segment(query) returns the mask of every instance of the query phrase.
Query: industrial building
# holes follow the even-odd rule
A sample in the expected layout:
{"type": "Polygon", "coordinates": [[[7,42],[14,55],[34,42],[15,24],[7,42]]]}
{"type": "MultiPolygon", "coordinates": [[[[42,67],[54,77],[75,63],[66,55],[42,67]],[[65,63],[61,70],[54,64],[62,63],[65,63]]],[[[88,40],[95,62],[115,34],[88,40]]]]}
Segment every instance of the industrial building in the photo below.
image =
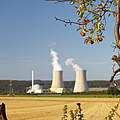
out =
{"type": "Polygon", "coordinates": [[[41,94],[43,91],[42,85],[41,87],[39,84],[34,84],[34,71],[32,69],[32,86],[30,86],[28,90],[27,89],[26,93],[29,93],[32,94],[30,93],[41,94]]]}
{"type": "Polygon", "coordinates": [[[76,78],[73,92],[75,93],[84,92],[88,92],[88,85],[86,79],[86,70],[80,69],[82,70],[76,70],[76,78]]]}
{"type": "Polygon", "coordinates": [[[29,88],[26,93],[30,93],[31,94],[32,93],[39,94],[43,93],[43,90],[42,86],[38,85],[40,84],[36,84],[34,85],[32,86],[34,87],[29,87],[29,88]]]}
{"type": "Polygon", "coordinates": [[[63,76],[63,71],[59,71],[55,70],[53,72],[53,77],[52,84],[50,90],[52,93],[63,93],[65,89],[64,90],[63,76]]]}

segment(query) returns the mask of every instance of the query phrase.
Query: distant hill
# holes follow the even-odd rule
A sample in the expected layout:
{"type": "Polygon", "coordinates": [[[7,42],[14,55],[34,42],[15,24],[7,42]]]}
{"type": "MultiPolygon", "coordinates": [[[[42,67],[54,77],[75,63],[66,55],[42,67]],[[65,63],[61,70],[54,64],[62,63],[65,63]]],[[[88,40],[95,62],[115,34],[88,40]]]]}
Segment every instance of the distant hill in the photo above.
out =
{"type": "MultiPolygon", "coordinates": [[[[19,81],[21,80],[0,80],[0,93],[9,93],[10,89],[12,88],[15,93],[24,93],[26,92],[26,88],[30,86],[31,86],[31,80],[28,81],[24,80],[19,81]],[[11,85],[13,87],[10,87],[10,83],[11,85]]],[[[104,88],[109,87],[109,83],[110,85],[109,81],[105,81],[99,80],[100,81],[95,80],[93,81],[88,81],[88,87],[91,88],[97,88],[101,87],[99,88],[104,88]]],[[[44,89],[49,89],[51,86],[52,81],[48,80],[44,81],[46,80],[42,81],[44,80],[35,80],[35,84],[39,84],[43,86],[44,89]]],[[[64,81],[64,85],[66,89],[70,89],[72,90],[74,86],[74,81],[64,81]]],[[[117,82],[120,86],[120,80],[117,80],[117,82]]]]}

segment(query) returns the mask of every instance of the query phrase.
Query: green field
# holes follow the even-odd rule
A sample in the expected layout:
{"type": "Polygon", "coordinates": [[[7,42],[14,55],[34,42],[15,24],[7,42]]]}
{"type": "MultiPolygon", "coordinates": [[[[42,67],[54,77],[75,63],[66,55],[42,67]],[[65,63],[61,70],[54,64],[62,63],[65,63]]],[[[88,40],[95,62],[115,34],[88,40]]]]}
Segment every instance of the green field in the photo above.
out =
{"type": "Polygon", "coordinates": [[[120,98],[120,94],[118,95],[104,94],[46,94],[36,95],[32,95],[28,94],[30,95],[0,95],[2,97],[62,97],[65,98],[63,97],[70,98],[72,97],[73,98],[120,98]]]}

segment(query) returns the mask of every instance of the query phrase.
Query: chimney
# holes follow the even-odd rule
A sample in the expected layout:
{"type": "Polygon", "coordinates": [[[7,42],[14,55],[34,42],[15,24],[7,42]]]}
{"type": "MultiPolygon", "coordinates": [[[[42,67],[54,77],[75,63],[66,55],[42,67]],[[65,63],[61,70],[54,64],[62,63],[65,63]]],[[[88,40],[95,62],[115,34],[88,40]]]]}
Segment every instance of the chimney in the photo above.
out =
{"type": "Polygon", "coordinates": [[[34,70],[32,70],[32,92],[34,92],[34,70]]]}

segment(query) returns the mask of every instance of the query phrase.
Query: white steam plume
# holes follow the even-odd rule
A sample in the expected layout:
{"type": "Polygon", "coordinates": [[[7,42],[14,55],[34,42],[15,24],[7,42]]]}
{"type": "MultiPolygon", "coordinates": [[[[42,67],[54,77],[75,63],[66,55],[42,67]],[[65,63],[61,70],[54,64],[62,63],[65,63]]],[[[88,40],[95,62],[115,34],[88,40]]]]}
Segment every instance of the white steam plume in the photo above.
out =
{"type": "Polygon", "coordinates": [[[57,52],[55,52],[55,51],[51,49],[50,52],[51,57],[52,55],[52,62],[53,70],[57,70],[61,71],[62,69],[62,68],[58,61],[59,59],[57,52]]]}
{"type": "Polygon", "coordinates": [[[83,69],[78,66],[80,65],[78,65],[73,62],[75,60],[71,58],[69,58],[65,61],[65,65],[71,65],[76,72],[76,70],[80,70],[83,69]]]}

